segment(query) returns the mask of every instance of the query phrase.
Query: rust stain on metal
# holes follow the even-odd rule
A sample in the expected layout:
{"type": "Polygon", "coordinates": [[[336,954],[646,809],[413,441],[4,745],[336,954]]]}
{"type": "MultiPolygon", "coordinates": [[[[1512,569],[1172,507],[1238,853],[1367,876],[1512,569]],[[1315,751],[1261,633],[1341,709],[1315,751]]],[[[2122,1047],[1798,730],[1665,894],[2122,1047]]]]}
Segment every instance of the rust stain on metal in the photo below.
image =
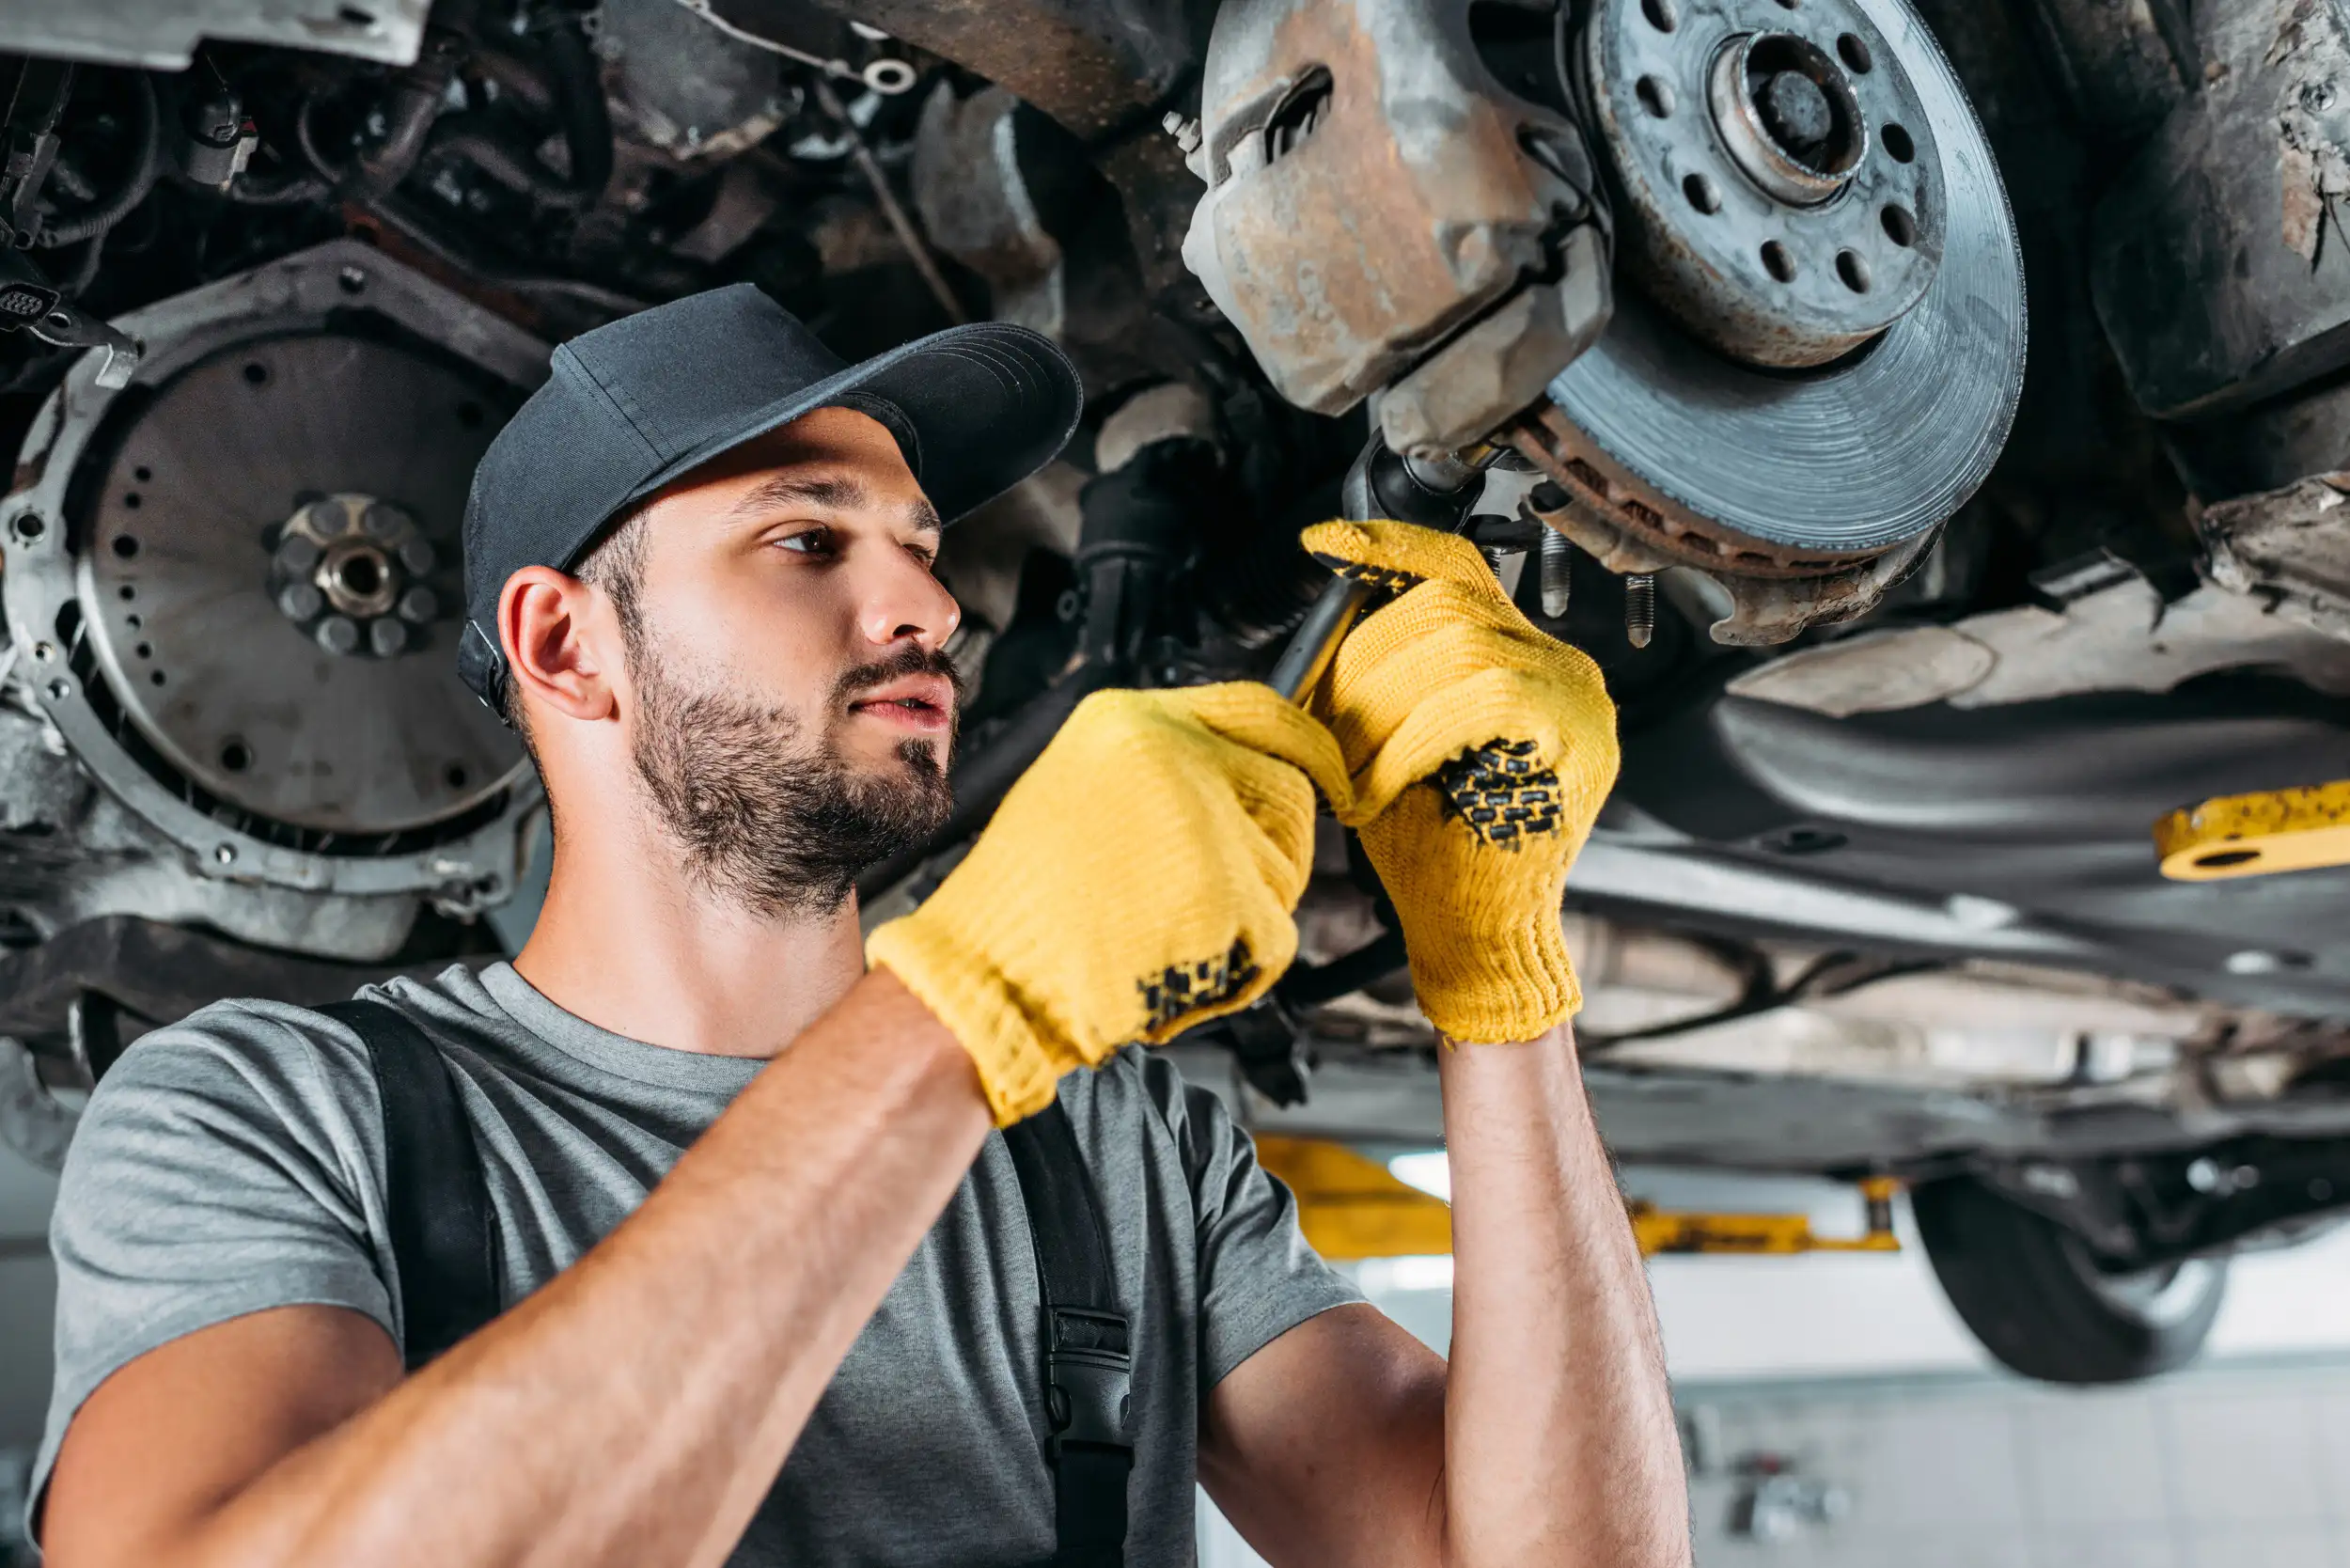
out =
{"type": "Polygon", "coordinates": [[[1444,337],[1515,285],[1547,219],[1511,121],[1496,102],[1466,92],[1449,102],[1441,134],[1398,123],[1398,106],[1383,102],[1382,41],[1365,32],[1355,6],[1311,5],[1297,8],[1280,23],[1264,69],[1211,115],[1279,94],[1319,68],[1330,78],[1329,98],[1311,132],[1260,168],[1235,167],[1234,185],[1216,209],[1216,244],[1239,299],[1256,319],[1240,322],[1293,401],[1325,411],[1348,406],[1402,371],[1414,349],[1444,337]]]}
{"type": "Polygon", "coordinates": [[[1792,580],[1836,572],[1874,557],[1876,551],[1838,555],[1784,551],[1737,537],[1716,525],[1691,516],[1664,497],[1605,471],[1580,431],[1554,406],[1545,402],[1510,429],[1506,439],[1559,488],[1566,505],[1547,510],[1528,502],[1538,520],[1567,534],[1605,563],[1608,557],[1655,558],[1653,564],[1610,569],[1643,572],[1676,563],[1766,579],[1792,580]],[[1597,548],[1586,537],[1594,524],[1605,532],[1597,548]]]}

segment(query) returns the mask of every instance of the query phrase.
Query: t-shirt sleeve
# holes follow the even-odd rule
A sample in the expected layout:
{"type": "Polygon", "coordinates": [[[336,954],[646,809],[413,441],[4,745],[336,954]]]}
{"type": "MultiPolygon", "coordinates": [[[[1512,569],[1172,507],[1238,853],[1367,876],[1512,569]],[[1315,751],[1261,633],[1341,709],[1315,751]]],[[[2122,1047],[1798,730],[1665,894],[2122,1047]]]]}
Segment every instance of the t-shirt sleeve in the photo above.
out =
{"type": "Polygon", "coordinates": [[[142,1039],[119,1059],[91,1097],[68,1152],[50,1228],[57,1276],[55,1382],[31,1491],[35,1512],[66,1428],[80,1405],[102,1381],[136,1356],[192,1332],[261,1309],[299,1304],[330,1304],[364,1312],[396,1335],[391,1300],[371,1235],[383,1234],[378,1204],[381,1133],[361,1130],[379,1116],[375,1089],[363,1058],[279,1015],[295,1010],[248,1003],[217,1005],[142,1039]]]}
{"type": "Polygon", "coordinates": [[[1314,1252],[1302,1234],[1294,1198],[1258,1161],[1253,1141],[1212,1091],[1185,1083],[1171,1061],[1154,1053],[1144,1053],[1143,1069],[1152,1097],[1174,1136],[1192,1187],[1197,1228],[1200,1379],[1202,1394],[1251,1356],[1289,1329],[1331,1308],[1363,1301],[1361,1292],[1314,1252]]]}

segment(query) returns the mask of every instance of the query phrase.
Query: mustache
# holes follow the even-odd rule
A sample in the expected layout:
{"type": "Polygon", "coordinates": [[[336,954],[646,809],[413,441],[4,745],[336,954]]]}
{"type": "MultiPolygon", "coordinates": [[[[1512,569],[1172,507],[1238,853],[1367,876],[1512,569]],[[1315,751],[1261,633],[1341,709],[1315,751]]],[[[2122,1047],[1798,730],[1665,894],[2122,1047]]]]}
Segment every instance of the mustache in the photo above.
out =
{"type": "Polygon", "coordinates": [[[833,696],[835,708],[850,703],[862,693],[911,675],[932,675],[946,680],[952,689],[956,708],[960,710],[965,695],[965,682],[952,660],[942,651],[909,643],[885,658],[847,669],[837,680],[833,696]]]}

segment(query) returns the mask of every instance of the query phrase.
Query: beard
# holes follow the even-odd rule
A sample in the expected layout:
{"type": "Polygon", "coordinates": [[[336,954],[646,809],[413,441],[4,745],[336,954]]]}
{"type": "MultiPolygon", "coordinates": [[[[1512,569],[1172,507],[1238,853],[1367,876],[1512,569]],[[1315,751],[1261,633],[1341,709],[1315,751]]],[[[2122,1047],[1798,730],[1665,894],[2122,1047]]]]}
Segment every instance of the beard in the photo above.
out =
{"type": "MultiPolygon", "coordinates": [[[[635,773],[667,833],[682,852],[688,875],[704,889],[763,918],[826,917],[842,908],[861,870],[934,835],[953,805],[949,781],[930,744],[911,737],[899,745],[893,764],[877,769],[860,767],[842,756],[828,725],[814,736],[791,710],[756,705],[730,692],[682,681],[647,639],[628,656],[640,702],[632,745],[635,773]]],[[[836,683],[825,712],[838,713],[856,694],[909,674],[934,673],[953,682],[960,708],[961,681],[944,653],[909,646],[888,659],[850,669],[836,683]]]]}

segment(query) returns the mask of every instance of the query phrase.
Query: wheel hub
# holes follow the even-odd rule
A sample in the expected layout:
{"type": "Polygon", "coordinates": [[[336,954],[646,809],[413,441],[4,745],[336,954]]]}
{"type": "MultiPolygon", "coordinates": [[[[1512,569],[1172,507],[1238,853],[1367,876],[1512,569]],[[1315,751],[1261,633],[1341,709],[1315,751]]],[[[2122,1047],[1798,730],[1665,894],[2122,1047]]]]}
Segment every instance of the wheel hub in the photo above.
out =
{"type": "Polygon", "coordinates": [[[1801,368],[1835,361],[1876,337],[1923,300],[1941,264],[1948,204],[1935,119],[1913,79],[1912,48],[1897,49],[1859,0],[1618,0],[1599,8],[1589,31],[1586,67],[1603,137],[1614,156],[1634,280],[1703,342],[1736,360],[1775,368],[1801,368]]]}
{"type": "Polygon", "coordinates": [[[422,579],[439,564],[433,546],[405,510],[368,494],[343,494],[320,498],[298,509],[285,524],[270,562],[270,593],[280,613],[333,655],[391,658],[414,651],[439,612],[439,596],[422,579]]]}

